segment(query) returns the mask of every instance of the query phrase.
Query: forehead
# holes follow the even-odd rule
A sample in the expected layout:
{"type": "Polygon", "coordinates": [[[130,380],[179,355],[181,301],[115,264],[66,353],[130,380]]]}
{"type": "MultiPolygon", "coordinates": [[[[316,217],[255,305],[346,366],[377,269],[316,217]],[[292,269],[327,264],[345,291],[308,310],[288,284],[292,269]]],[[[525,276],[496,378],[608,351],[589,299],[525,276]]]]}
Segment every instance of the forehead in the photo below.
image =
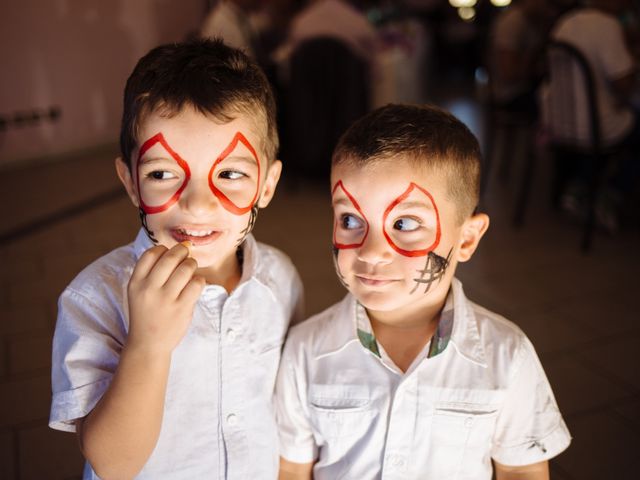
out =
{"type": "Polygon", "coordinates": [[[378,200],[383,201],[388,198],[395,199],[405,191],[410,184],[414,183],[429,191],[437,201],[446,201],[446,175],[438,169],[422,167],[410,159],[401,156],[377,161],[369,165],[361,166],[348,163],[334,166],[331,175],[331,181],[332,189],[339,180],[355,195],[359,195],[364,200],[378,200]]]}
{"type": "Polygon", "coordinates": [[[261,163],[266,163],[263,144],[260,140],[264,135],[258,121],[251,119],[246,115],[241,113],[234,113],[232,120],[227,122],[201,113],[194,109],[189,107],[173,115],[167,115],[157,111],[147,114],[141,123],[137,137],[137,147],[133,154],[136,155],[142,145],[150,138],[159,133],[163,135],[168,145],[190,164],[202,159],[209,162],[224,150],[238,132],[242,133],[256,151],[261,163]]]}

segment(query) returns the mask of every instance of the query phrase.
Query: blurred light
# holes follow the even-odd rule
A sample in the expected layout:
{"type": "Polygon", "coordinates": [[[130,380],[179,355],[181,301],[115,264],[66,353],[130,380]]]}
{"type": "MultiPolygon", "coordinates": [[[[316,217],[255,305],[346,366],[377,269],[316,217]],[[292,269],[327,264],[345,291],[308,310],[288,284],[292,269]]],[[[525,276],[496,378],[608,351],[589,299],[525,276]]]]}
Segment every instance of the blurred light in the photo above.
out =
{"type": "Polygon", "coordinates": [[[462,7],[458,8],[458,13],[459,17],[465,21],[471,21],[475,18],[476,12],[474,8],[472,7],[462,7]]]}
{"type": "Polygon", "coordinates": [[[450,5],[457,8],[468,7],[472,7],[476,5],[477,4],[477,0],[449,0],[450,5]]]}
{"type": "Polygon", "coordinates": [[[512,0],[490,0],[492,5],[496,6],[497,7],[504,7],[510,5],[512,2],[512,0]]]}
{"type": "Polygon", "coordinates": [[[481,66],[480,66],[476,68],[475,73],[475,82],[481,85],[487,85],[489,80],[488,75],[487,69],[481,66]]]}

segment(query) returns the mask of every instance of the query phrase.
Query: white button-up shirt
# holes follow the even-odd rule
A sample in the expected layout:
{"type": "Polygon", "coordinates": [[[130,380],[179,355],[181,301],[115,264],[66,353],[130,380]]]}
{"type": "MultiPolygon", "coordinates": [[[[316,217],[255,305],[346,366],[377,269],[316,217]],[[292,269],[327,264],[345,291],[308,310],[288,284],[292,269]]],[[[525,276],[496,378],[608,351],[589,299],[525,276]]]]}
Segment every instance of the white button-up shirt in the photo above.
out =
{"type": "Polygon", "coordinates": [[[405,374],[396,367],[376,341],[364,308],[350,295],[334,306],[291,329],[283,355],[276,391],[282,457],[294,463],[314,463],[315,480],[344,478],[355,479],[491,479],[491,458],[508,465],[525,465],[549,459],[564,450],[570,444],[570,437],[540,363],[530,342],[516,325],[466,300],[459,281],[454,280],[435,335],[405,374]]]}
{"type": "MultiPolygon", "coordinates": [[[[300,315],[302,288],[298,274],[289,259],[277,249],[258,243],[249,235],[243,246],[243,272],[239,286],[229,295],[221,286],[207,285],[197,303],[191,324],[184,338],[173,352],[167,388],[162,428],[156,447],[137,479],[275,479],[278,471],[278,446],[273,394],[282,345],[291,319],[300,315]]],[[[93,263],[77,276],[61,295],[53,347],[52,387],[53,393],[49,425],[55,429],[75,431],[75,421],[87,415],[95,406],[111,383],[128,330],[127,284],[138,258],[152,244],[142,230],[133,244],[115,250],[93,263]]],[[[84,478],[98,478],[86,464],[84,478]]]]}

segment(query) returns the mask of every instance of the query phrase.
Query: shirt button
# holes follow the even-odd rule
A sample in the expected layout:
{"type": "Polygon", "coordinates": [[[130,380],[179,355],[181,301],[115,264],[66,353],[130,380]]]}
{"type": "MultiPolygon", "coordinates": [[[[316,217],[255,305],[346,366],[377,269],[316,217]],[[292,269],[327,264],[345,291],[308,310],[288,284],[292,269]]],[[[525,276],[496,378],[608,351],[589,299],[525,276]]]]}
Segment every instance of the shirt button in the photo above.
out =
{"type": "Polygon", "coordinates": [[[226,335],[229,342],[234,342],[236,338],[237,334],[236,333],[233,329],[228,329],[226,335]]]}
{"type": "Polygon", "coordinates": [[[467,417],[465,420],[464,425],[469,428],[470,427],[473,425],[473,417],[467,417]]]}
{"type": "Polygon", "coordinates": [[[234,414],[229,414],[226,419],[229,426],[236,426],[238,423],[238,417],[234,414]]]}

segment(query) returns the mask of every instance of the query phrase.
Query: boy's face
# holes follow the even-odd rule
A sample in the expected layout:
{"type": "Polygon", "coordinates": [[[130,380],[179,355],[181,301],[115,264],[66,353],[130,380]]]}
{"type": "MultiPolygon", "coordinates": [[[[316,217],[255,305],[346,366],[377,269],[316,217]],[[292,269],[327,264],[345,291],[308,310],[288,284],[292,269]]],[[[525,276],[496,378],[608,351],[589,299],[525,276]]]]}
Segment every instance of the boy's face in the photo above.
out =
{"type": "Polygon", "coordinates": [[[460,224],[455,203],[448,198],[446,179],[441,172],[421,170],[408,160],[395,158],[381,161],[364,169],[347,165],[339,165],[332,170],[332,201],[334,212],[334,249],[338,274],[349,290],[377,319],[409,317],[426,307],[444,302],[457,262],[469,258],[488,224],[488,218],[475,216],[460,224]]]}
{"type": "Polygon", "coordinates": [[[255,124],[242,115],[227,123],[221,123],[189,107],[175,116],[167,117],[153,112],[141,125],[138,146],[132,154],[130,172],[120,159],[117,163],[118,172],[134,204],[145,213],[147,227],[157,242],[168,247],[188,239],[192,244],[191,253],[198,263],[200,273],[212,278],[223,277],[228,266],[234,266],[236,249],[253,225],[258,207],[265,207],[272,198],[281,170],[280,161],[274,161],[270,167],[261,149],[261,137],[255,124]]]}

